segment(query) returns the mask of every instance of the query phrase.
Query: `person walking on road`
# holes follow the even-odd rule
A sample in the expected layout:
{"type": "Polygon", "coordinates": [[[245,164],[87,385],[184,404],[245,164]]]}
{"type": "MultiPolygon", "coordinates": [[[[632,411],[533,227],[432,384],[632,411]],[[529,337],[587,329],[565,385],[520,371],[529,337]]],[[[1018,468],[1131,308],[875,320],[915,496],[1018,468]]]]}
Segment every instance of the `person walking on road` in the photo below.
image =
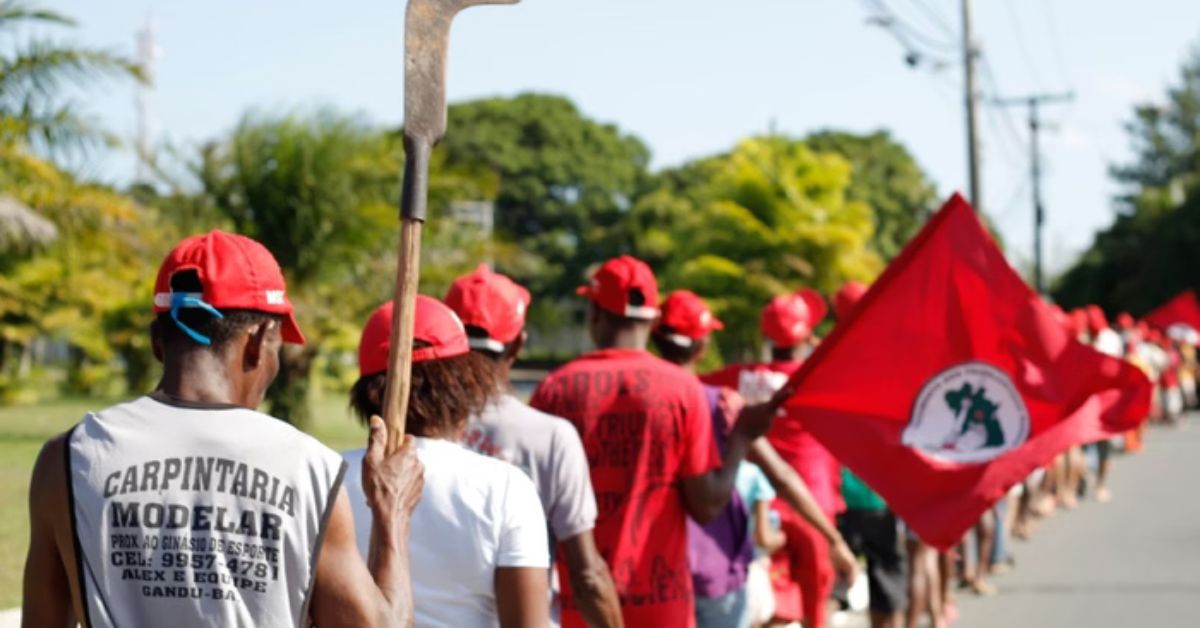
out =
{"type": "MultiPolygon", "coordinates": [[[[626,255],[605,262],[578,292],[589,299],[587,327],[597,350],[579,357],[552,373],[539,385],[531,400],[531,406],[571,421],[582,437],[598,502],[596,541],[612,572],[626,626],[694,626],[693,587],[686,554],[686,516],[705,524],[715,518],[733,495],[737,470],[754,440],[768,430],[787,391],[769,403],[744,408],[733,426],[724,455],[717,454],[707,402],[695,376],[645,350],[658,312],[659,291],[656,278],[646,263],[626,255]]],[[[568,582],[564,583],[563,626],[580,626],[584,623],[568,582]]]]}
{"type": "MultiPolygon", "coordinates": [[[[547,531],[537,492],[530,478],[511,464],[468,450],[460,442],[469,418],[483,409],[496,388],[496,369],[483,357],[471,351],[465,329],[453,311],[434,298],[418,294],[415,306],[411,389],[405,430],[415,438],[417,454],[425,467],[425,485],[420,503],[413,512],[411,546],[416,626],[444,628],[495,626],[506,628],[545,626],[549,623],[548,580],[549,561],[547,531]]],[[[359,346],[360,377],[351,389],[351,406],[362,419],[382,411],[394,308],[390,301],[377,308],[364,327],[359,346]]],[[[372,513],[364,507],[363,490],[351,480],[347,482],[355,517],[360,550],[368,554],[367,538],[371,538],[372,513]]],[[[364,462],[363,450],[344,453],[352,471],[364,462]]]]}
{"type": "Polygon", "coordinates": [[[217,231],[183,240],[168,254],[156,277],[151,335],[154,356],[163,363],[163,377],[151,394],[88,415],[71,430],[48,441],[35,464],[30,492],[30,542],[24,574],[23,626],[169,626],[183,628],[228,625],[282,627],[315,624],[323,626],[406,625],[412,621],[413,604],[409,580],[408,534],[411,514],[422,491],[422,470],[411,441],[393,455],[385,455],[386,427],[378,417],[371,417],[370,443],[357,481],[366,489],[364,506],[374,516],[370,566],[359,557],[348,496],[342,485],[346,468],[338,454],[286,423],[255,411],[278,372],[281,343],[304,344],[279,266],[264,246],[246,237],[217,231]]]}
{"type": "MultiPolygon", "coordinates": [[[[444,300],[464,323],[470,347],[497,369],[497,388],[482,411],[471,418],[462,441],[469,449],[513,463],[530,477],[537,488],[551,537],[551,559],[556,546],[561,553],[561,577],[570,581],[575,603],[591,627],[622,626],[620,603],[608,569],[594,542],[596,503],[584,449],[578,433],[567,420],[535,410],[512,394],[509,379],[511,369],[526,342],[525,315],[531,301],[528,290],[483,264],[473,272],[454,281],[444,300]]],[[[557,599],[551,611],[557,615],[557,599]]]]}

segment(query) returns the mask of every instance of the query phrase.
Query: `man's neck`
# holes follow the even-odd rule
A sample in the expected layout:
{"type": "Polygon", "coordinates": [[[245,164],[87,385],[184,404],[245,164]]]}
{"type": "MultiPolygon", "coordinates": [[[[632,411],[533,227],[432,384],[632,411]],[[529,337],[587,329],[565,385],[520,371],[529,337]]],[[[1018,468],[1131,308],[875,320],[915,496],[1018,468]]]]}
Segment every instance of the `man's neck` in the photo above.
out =
{"type": "Polygon", "coordinates": [[[647,334],[635,329],[627,329],[616,332],[607,342],[601,344],[598,348],[603,349],[634,350],[645,350],[649,339],[647,334]]]}
{"type": "Polygon", "coordinates": [[[226,367],[217,356],[208,351],[193,350],[174,356],[169,356],[164,365],[163,376],[155,390],[173,400],[190,403],[203,404],[237,405],[254,409],[246,400],[244,395],[228,377],[226,367]]]}

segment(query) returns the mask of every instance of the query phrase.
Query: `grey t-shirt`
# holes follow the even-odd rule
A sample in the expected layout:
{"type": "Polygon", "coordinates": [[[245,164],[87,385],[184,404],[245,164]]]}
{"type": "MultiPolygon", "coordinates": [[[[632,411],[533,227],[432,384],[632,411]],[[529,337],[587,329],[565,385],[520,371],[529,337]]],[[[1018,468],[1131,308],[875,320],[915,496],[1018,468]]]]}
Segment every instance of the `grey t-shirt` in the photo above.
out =
{"type": "Polygon", "coordinates": [[[538,411],[509,394],[505,393],[494,398],[480,415],[469,422],[462,444],[470,449],[508,462],[518,467],[532,479],[537,489],[549,528],[555,540],[565,540],[594,528],[597,511],[587,460],[580,437],[574,427],[564,419],[538,411]]]}

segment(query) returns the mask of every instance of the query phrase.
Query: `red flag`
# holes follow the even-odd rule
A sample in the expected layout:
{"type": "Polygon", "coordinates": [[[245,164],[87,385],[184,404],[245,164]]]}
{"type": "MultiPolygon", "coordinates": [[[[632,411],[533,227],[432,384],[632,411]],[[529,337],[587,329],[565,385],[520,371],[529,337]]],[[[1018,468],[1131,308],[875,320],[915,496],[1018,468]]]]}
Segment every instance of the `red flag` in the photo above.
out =
{"type": "Polygon", "coordinates": [[[1019,279],[967,203],[956,194],[908,245],[847,318],[841,322],[793,378],[797,393],[789,403],[808,431],[887,501],[891,508],[927,542],[944,550],[954,544],[1009,488],[1072,445],[1101,440],[1133,428],[1148,415],[1151,384],[1139,370],[1125,361],[1105,356],[1071,338],[1055,319],[1051,308],[1019,279]]]}
{"type": "Polygon", "coordinates": [[[1143,320],[1152,325],[1164,331],[1178,325],[1182,325],[1194,330],[1200,331],[1200,303],[1194,291],[1190,289],[1181,293],[1145,316],[1143,320]]]}

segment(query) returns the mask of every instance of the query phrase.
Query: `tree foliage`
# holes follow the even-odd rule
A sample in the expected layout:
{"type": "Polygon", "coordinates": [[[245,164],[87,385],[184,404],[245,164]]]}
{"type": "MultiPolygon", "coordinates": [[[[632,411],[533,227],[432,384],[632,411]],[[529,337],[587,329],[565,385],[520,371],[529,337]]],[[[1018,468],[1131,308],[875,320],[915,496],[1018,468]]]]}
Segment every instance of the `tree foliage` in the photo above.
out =
{"type": "Polygon", "coordinates": [[[863,135],[828,130],[809,135],[805,141],[813,151],[838,154],[851,163],[852,172],[851,180],[847,190],[847,200],[864,203],[874,211],[875,231],[871,239],[872,248],[886,259],[894,258],[909,240],[923,225],[937,207],[939,199],[933,185],[906,148],[897,142],[885,130],[863,135]]]}
{"type": "Polygon", "coordinates": [[[58,227],[58,238],[39,254],[4,260],[0,277],[0,398],[45,392],[19,388],[18,383],[30,375],[21,358],[37,337],[62,341],[70,350],[71,365],[65,387],[75,393],[96,393],[114,390],[113,373],[124,375],[126,388],[143,389],[151,372],[149,345],[145,332],[151,319],[152,270],[175,234],[158,213],[104,187],[80,181],[11,143],[0,149],[0,190],[35,208],[58,227]]]}
{"type": "Polygon", "coordinates": [[[723,354],[729,358],[748,357],[757,345],[757,313],[772,296],[809,285],[829,295],[849,279],[870,280],[882,269],[882,258],[869,247],[874,225],[870,206],[847,198],[852,172],[849,162],[835,154],[814,152],[802,141],[768,136],[744,141],[729,154],[695,162],[661,176],[659,188],[639,200],[629,220],[629,236],[637,253],[654,263],[663,274],[665,288],[690,288],[709,299],[717,315],[729,324],[718,340],[723,354]]]}
{"type": "Polygon", "coordinates": [[[483,168],[495,174],[500,185],[495,196],[497,229],[504,240],[515,242],[541,260],[537,275],[519,275],[539,298],[553,298],[569,292],[584,279],[588,265],[620,250],[620,243],[612,238],[613,229],[620,224],[647,176],[649,152],[641,141],[612,126],[586,118],[571,101],[557,96],[526,94],[511,98],[491,98],[452,105],[449,109],[449,129],[443,144],[447,165],[454,167],[483,168]]]}
{"type": "MultiPolygon", "coordinates": [[[[280,376],[268,396],[273,414],[301,424],[307,420],[312,369],[315,362],[330,339],[345,349],[346,340],[356,338],[359,324],[376,305],[391,297],[395,274],[395,254],[399,236],[397,204],[404,154],[399,136],[362,122],[355,116],[325,110],[276,116],[253,113],[245,117],[229,137],[204,147],[196,170],[206,201],[230,222],[233,228],[262,242],[277,257],[289,281],[289,291],[309,343],[302,347],[286,346],[282,355],[280,376]]],[[[443,288],[452,278],[445,275],[467,271],[475,262],[455,253],[482,250],[478,239],[459,240],[453,224],[445,223],[445,210],[453,201],[485,199],[494,193],[494,180],[468,168],[457,169],[447,166],[443,155],[435,156],[430,188],[431,214],[427,251],[426,277],[435,279],[423,288],[443,288]]]]}
{"type": "MultiPolygon", "coordinates": [[[[66,99],[65,92],[68,87],[86,87],[98,80],[106,78],[131,78],[142,81],[144,75],[135,63],[123,56],[112,52],[68,45],[43,37],[23,40],[0,50],[0,119],[4,120],[0,133],[21,136],[33,147],[55,152],[82,147],[98,142],[115,142],[115,138],[88,118],[75,102],[66,99]]],[[[72,19],[60,13],[18,0],[0,0],[0,32],[10,32],[24,25],[71,28],[76,25],[72,19]]]]}
{"type": "Polygon", "coordinates": [[[1113,224],[1097,235],[1090,249],[1058,280],[1053,296],[1067,307],[1096,302],[1112,313],[1121,309],[1143,314],[1186,288],[1200,289],[1200,276],[1193,272],[1200,249],[1200,47],[1182,67],[1178,83],[1169,88],[1163,105],[1138,105],[1126,127],[1134,154],[1132,161],[1112,167],[1111,176],[1123,187],[1116,201],[1118,212],[1113,224]]]}

